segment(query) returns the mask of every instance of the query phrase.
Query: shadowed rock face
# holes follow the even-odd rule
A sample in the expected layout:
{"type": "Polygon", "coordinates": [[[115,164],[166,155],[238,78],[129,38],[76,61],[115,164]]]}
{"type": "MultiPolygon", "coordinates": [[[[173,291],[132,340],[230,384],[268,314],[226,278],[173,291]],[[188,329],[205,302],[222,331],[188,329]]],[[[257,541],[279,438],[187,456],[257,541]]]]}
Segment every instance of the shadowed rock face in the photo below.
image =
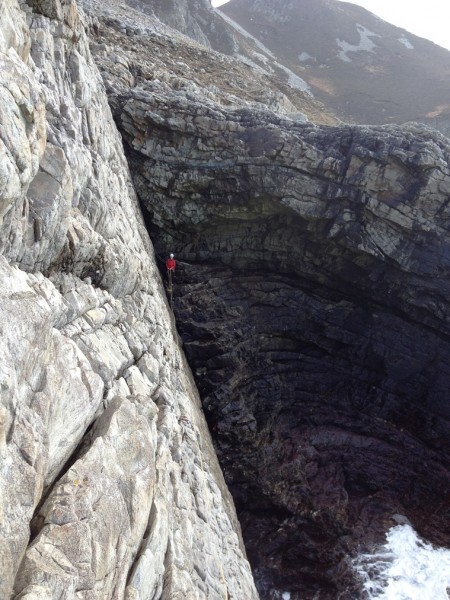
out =
{"type": "MultiPolygon", "coordinates": [[[[381,539],[394,514],[405,514],[425,537],[444,544],[449,540],[448,404],[449,362],[449,147],[442,137],[420,128],[324,128],[300,123],[252,108],[225,109],[218,100],[233,105],[229,91],[210,90],[204,71],[193,84],[163,72],[168,33],[148,27],[141,36],[164,55],[153,76],[146,69],[151,61],[136,52],[137,27],[125,13],[104,17],[121,31],[110,43],[129,38],[126,52],[92,44],[107,84],[114,115],[123,136],[136,185],[159,256],[173,250],[177,256],[174,309],[229,485],[233,490],[262,598],[274,597],[274,590],[290,589],[292,598],[356,598],[360,595],[345,558],[359,547],[381,539]]],[[[139,215],[123,154],[75,6],[55,3],[34,2],[31,31],[16,1],[9,1],[7,22],[15,41],[0,40],[7,102],[0,103],[3,140],[8,151],[1,182],[2,388],[5,400],[0,417],[0,493],[6,516],[1,524],[4,596],[74,598],[84,592],[89,598],[223,596],[247,600],[257,597],[240,542],[239,531],[198,407],[196,393],[183,361],[139,215]]],[[[196,61],[180,62],[181,40],[173,36],[171,58],[181,73],[196,61]]],[[[236,89],[244,71],[225,59],[221,64],[236,89]]],[[[252,101],[264,85],[254,78],[245,90],[252,101]]],[[[193,43],[190,50],[208,64],[209,57],[193,43]]]]}
{"type": "Polygon", "coordinates": [[[139,90],[111,100],[125,141],[137,191],[148,213],[147,223],[158,254],[174,251],[179,261],[174,292],[174,308],[185,351],[194,370],[221,463],[237,504],[248,550],[263,599],[277,589],[290,589],[293,598],[312,598],[319,589],[322,598],[355,598],[358,594],[345,556],[382,538],[395,512],[407,515],[419,531],[435,542],[448,543],[449,472],[448,463],[450,357],[448,279],[450,263],[448,195],[450,191],[449,146],[444,137],[417,126],[368,128],[362,127],[323,128],[280,119],[270,114],[242,110],[228,111],[206,103],[174,93],[164,97],[139,90]]]}
{"type": "MultiPolygon", "coordinates": [[[[420,128],[317,127],[257,110],[268,76],[246,78],[248,70],[140,16],[121,4],[90,2],[94,18],[79,13],[74,1],[34,0],[27,5],[5,0],[0,17],[0,218],[0,389],[0,597],[27,600],[193,598],[254,600],[258,597],[242,545],[234,509],[218,465],[190,373],[187,369],[141,216],[123,150],[85,34],[89,23],[101,43],[92,43],[125,144],[134,179],[159,256],[173,249],[178,259],[174,308],[228,483],[233,490],[262,598],[276,597],[275,590],[290,590],[292,598],[357,598],[360,593],[346,562],[349,554],[382,538],[394,513],[406,515],[426,538],[445,544],[449,541],[449,245],[449,147],[442,137],[420,128]],[[100,36],[105,23],[111,25],[110,38],[112,49],[100,36]],[[150,58],[140,50],[152,46],[150,58]]],[[[320,116],[319,107],[301,94],[284,97],[270,87],[273,104],[320,116]]]]}

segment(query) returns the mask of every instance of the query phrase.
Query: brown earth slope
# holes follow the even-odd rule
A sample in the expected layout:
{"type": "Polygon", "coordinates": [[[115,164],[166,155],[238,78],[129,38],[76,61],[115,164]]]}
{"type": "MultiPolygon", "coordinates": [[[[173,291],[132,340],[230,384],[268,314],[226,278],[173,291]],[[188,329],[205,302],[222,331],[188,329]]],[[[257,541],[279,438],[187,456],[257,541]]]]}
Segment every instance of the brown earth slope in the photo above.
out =
{"type": "Polygon", "coordinates": [[[232,0],[221,7],[220,11],[254,36],[272,52],[275,59],[307,82],[313,94],[344,121],[358,123],[383,124],[419,121],[437,128],[447,135],[450,130],[450,52],[432,43],[386,22],[359,6],[334,0],[232,0]]]}

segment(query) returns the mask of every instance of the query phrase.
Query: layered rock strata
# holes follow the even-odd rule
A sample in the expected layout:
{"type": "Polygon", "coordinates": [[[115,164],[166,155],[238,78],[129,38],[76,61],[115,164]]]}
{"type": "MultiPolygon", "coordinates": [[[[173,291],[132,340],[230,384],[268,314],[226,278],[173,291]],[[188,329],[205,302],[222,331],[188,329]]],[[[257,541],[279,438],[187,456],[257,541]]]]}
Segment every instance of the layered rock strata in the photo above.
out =
{"type": "Polygon", "coordinates": [[[449,314],[448,305],[450,173],[448,140],[422,127],[320,127],[299,122],[305,117],[332,122],[306,94],[283,95],[267,78],[183,38],[132,8],[85,1],[91,16],[82,18],[73,3],[33,0],[28,7],[4,0],[1,11],[0,196],[2,257],[0,468],[1,597],[33,599],[257,598],[232,505],[213,452],[193,382],[187,369],[137,204],[123,152],[87,42],[86,28],[123,138],[136,187],[160,258],[171,248],[178,257],[173,303],[185,350],[192,364],[225,474],[235,496],[262,597],[354,599],[362,595],[347,561],[356,549],[381,540],[394,514],[406,515],[426,538],[446,546],[449,542],[449,314]],[[262,110],[262,100],[285,115],[262,110]]]}
{"type": "MultiPolygon", "coordinates": [[[[310,120],[317,123],[336,124],[340,121],[310,94],[294,83],[290,84],[286,74],[282,69],[283,79],[272,67],[264,69],[252,60],[241,55],[234,58],[213,50],[169,27],[150,15],[161,5],[156,2],[142,3],[137,1],[135,8],[116,0],[82,0],[82,4],[89,17],[91,40],[91,51],[100,69],[109,96],[116,97],[121,86],[159,90],[162,94],[172,90],[184,91],[210,100],[223,106],[234,107],[238,106],[266,108],[287,114],[299,121],[310,120]]],[[[192,19],[196,12],[189,2],[179,1],[178,5],[183,5],[192,19]]],[[[210,29],[216,32],[223,20],[217,13],[210,29]]],[[[251,47],[255,52],[255,44],[242,35],[242,44],[251,47]]],[[[261,64],[269,59],[256,46],[261,64]]],[[[240,36],[235,30],[233,35],[240,36]]]]}
{"type": "Polygon", "coordinates": [[[147,211],[147,224],[159,253],[170,247],[178,257],[174,306],[184,347],[195,373],[223,469],[235,498],[262,598],[275,598],[287,589],[293,598],[356,598],[362,594],[347,562],[356,549],[381,540],[396,514],[405,514],[425,537],[448,545],[449,436],[449,242],[450,150],[448,140],[432,130],[413,124],[402,127],[318,127],[248,107],[226,108],[197,91],[162,88],[155,82],[128,87],[122,72],[114,77],[114,65],[105,56],[101,61],[115,118],[122,133],[138,194],[147,211]]]}
{"type": "Polygon", "coordinates": [[[30,1],[29,5],[3,0],[0,10],[0,271],[1,275],[0,342],[0,597],[26,600],[187,599],[257,598],[233,506],[214,453],[197,394],[179,342],[135,196],[119,136],[111,116],[101,78],[91,56],[85,31],[86,22],[71,0],[30,1]]]}

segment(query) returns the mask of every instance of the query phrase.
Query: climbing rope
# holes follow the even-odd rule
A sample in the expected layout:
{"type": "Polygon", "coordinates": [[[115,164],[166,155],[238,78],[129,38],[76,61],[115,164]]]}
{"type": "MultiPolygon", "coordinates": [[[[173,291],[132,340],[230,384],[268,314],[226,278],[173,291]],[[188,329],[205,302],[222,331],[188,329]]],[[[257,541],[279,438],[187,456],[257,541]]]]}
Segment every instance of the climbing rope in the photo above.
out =
{"type": "Polygon", "coordinates": [[[168,269],[167,274],[168,272],[168,281],[169,285],[168,289],[170,300],[170,305],[172,310],[173,308],[173,285],[172,274],[172,270],[168,269]]]}

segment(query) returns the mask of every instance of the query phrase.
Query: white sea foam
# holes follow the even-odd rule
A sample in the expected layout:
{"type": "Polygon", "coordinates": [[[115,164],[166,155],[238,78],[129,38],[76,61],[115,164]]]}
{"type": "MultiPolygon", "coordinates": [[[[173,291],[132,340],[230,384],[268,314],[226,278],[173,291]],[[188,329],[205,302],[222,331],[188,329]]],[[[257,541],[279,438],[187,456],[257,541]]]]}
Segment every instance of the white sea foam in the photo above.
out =
{"type": "Polygon", "coordinates": [[[446,589],[450,589],[450,549],[444,548],[436,548],[421,539],[409,524],[402,524],[392,528],[386,535],[386,544],[373,553],[360,555],[354,562],[354,568],[361,577],[368,600],[450,600],[446,589]]]}

